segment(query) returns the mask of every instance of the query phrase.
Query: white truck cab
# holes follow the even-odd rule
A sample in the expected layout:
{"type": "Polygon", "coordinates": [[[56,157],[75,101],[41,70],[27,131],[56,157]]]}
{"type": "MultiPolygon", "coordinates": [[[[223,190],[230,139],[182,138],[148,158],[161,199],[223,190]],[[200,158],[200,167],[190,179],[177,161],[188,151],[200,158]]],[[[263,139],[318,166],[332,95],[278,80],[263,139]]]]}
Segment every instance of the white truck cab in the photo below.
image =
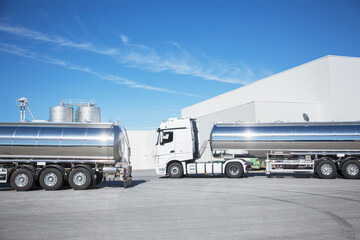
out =
{"type": "Polygon", "coordinates": [[[156,163],[156,171],[158,175],[168,175],[173,178],[178,178],[184,175],[197,174],[221,174],[225,173],[230,177],[240,177],[246,170],[247,166],[245,161],[241,159],[235,159],[213,158],[205,162],[196,162],[194,161],[200,158],[198,132],[196,119],[188,118],[176,119],[178,118],[171,118],[161,123],[158,129],[158,136],[155,153],[156,163]]]}

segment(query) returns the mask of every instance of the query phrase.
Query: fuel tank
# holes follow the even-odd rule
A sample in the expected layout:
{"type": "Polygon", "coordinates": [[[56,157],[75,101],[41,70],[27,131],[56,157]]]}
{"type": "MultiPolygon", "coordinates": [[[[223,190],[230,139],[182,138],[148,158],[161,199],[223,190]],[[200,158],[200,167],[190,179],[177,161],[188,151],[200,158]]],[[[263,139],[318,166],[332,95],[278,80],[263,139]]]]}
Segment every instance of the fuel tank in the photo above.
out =
{"type": "Polygon", "coordinates": [[[311,151],[331,152],[360,151],[360,122],[315,122],[313,123],[247,123],[225,124],[217,124],[213,126],[210,138],[210,144],[213,152],[230,150],[241,155],[244,154],[259,158],[266,157],[267,153],[281,152],[302,151],[306,152],[311,151]]]}
{"type": "Polygon", "coordinates": [[[69,161],[84,162],[114,163],[122,161],[124,150],[124,134],[122,129],[119,125],[112,123],[50,123],[0,123],[0,159],[11,159],[31,161],[45,161],[49,160],[57,162],[69,161]]]}

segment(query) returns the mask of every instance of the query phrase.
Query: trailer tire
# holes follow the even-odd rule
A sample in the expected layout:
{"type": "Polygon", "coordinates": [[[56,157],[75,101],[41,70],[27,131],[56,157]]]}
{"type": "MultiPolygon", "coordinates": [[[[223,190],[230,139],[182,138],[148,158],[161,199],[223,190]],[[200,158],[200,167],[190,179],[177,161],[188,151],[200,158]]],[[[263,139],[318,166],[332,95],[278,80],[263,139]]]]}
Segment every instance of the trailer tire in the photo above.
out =
{"type": "Polygon", "coordinates": [[[83,190],[89,187],[92,181],[90,171],[83,167],[77,167],[72,170],[69,175],[68,181],[71,187],[75,190],[83,190]]]}
{"type": "Polygon", "coordinates": [[[232,178],[240,178],[243,174],[243,168],[241,164],[237,162],[231,162],[226,165],[225,173],[226,172],[227,177],[232,178]]]}
{"type": "Polygon", "coordinates": [[[325,179],[331,179],[335,177],[336,175],[337,170],[336,166],[334,162],[330,160],[321,160],[316,166],[316,172],[319,177],[325,179]]]}
{"type": "Polygon", "coordinates": [[[40,175],[39,182],[41,187],[46,190],[57,190],[62,187],[63,183],[63,175],[61,171],[55,168],[48,168],[44,170],[43,170],[40,175]]]}
{"type": "Polygon", "coordinates": [[[34,182],[34,177],[33,173],[29,170],[24,168],[20,169],[19,169],[12,173],[10,180],[11,187],[15,189],[17,191],[26,191],[30,189],[33,186],[34,182]]]}
{"type": "Polygon", "coordinates": [[[360,164],[358,160],[347,160],[346,162],[342,164],[342,172],[344,177],[348,179],[356,179],[360,178],[360,164]]]}
{"type": "Polygon", "coordinates": [[[168,173],[170,178],[181,178],[183,175],[183,168],[181,164],[176,162],[175,163],[171,163],[168,168],[168,173]]]}

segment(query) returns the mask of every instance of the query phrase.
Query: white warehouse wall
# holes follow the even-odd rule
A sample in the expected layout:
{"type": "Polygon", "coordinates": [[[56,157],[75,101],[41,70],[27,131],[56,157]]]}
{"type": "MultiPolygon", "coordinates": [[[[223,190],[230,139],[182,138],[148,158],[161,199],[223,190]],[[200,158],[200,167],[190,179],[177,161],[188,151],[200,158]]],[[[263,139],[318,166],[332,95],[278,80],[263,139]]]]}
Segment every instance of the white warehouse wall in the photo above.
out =
{"type": "Polygon", "coordinates": [[[303,117],[303,113],[306,113],[310,117],[310,121],[322,121],[322,112],[320,103],[292,102],[275,102],[267,101],[269,102],[261,101],[255,101],[255,122],[266,122],[287,121],[300,122],[304,121],[303,117]]]}
{"type": "Polygon", "coordinates": [[[131,149],[131,164],[134,169],[155,169],[155,146],[157,138],[157,132],[154,130],[147,131],[128,131],[128,135],[130,143],[131,149]]]}
{"type": "Polygon", "coordinates": [[[329,78],[329,57],[326,57],[313,61],[291,69],[268,77],[245,86],[215,97],[183,109],[182,110],[182,116],[200,117],[212,113],[231,108],[251,102],[257,101],[286,102],[293,102],[320,103],[331,102],[329,78]]]}
{"type": "Polygon", "coordinates": [[[334,56],[329,58],[330,62],[329,61],[330,66],[329,71],[330,76],[331,98],[331,104],[328,106],[332,108],[333,116],[330,118],[335,121],[345,121],[360,120],[360,100],[359,96],[360,82],[360,58],[348,57],[338,57],[334,56]]]}

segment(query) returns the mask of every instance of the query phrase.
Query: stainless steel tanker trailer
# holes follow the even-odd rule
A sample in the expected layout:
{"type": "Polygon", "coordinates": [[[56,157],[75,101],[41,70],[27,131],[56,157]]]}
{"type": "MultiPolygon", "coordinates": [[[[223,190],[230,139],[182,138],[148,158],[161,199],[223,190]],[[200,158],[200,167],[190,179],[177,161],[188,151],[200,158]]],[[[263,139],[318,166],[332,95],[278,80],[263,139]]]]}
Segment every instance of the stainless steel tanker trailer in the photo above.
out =
{"type": "Polygon", "coordinates": [[[220,123],[213,126],[210,136],[210,145],[212,153],[212,159],[200,159],[196,119],[183,118],[185,119],[171,119],[162,123],[159,129],[159,134],[156,154],[157,174],[168,175],[172,177],[180,177],[186,174],[225,174],[229,177],[241,177],[249,168],[248,158],[257,158],[266,161],[266,173],[308,172],[317,174],[320,178],[334,178],[338,174],[347,178],[360,178],[360,122],[334,122],[278,123],[234,123],[228,124],[220,123]],[[192,144],[184,144],[185,141],[192,144]]]}
{"type": "Polygon", "coordinates": [[[13,188],[17,190],[28,190],[36,183],[46,190],[55,190],[61,188],[64,184],[68,184],[73,188],[77,190],[81,190],[100,183],[102,180],[119,178],[123,182],[125,187],[131,184],[130,148],[126,132],[126,130],[116,123],[51,123],[47,122],[41,123],[27,122],[25,123],[0,123],[0,183],[10,183],[13,188]]]}

